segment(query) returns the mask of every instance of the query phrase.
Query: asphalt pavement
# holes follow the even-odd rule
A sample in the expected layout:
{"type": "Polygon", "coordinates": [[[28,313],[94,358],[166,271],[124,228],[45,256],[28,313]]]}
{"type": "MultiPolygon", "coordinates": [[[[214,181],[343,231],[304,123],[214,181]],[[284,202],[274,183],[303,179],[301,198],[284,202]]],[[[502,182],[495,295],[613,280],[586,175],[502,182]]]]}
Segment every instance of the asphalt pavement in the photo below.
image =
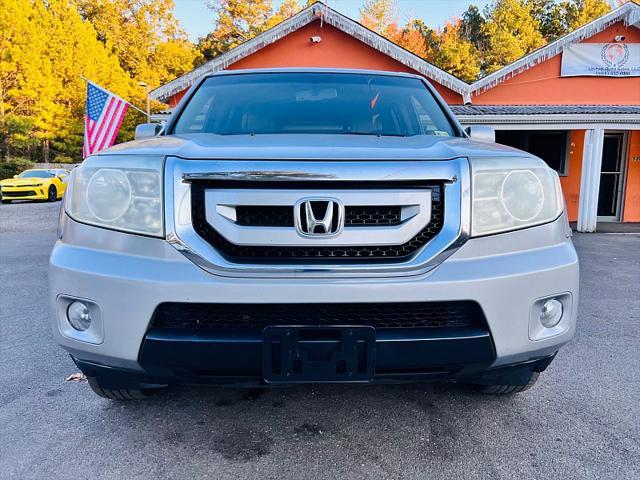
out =
{"type": "Polygon", "coordinates": [[[574,341],[563,349],[532,391],[505,398],[478,395],[456,385],[362,386],[303,386],[258,392],[233,389],[180,387],[147,402],[118,403],[98,398],[85,383],[64,381],[77,370],[68,356],[54,342],[48,317],[47,260],[54,241],[58,203],[20,203],[0,206],[0,479],[184,479],[207,478],[385,479],[398,478],[583,479],[587,478],[640,479],[640,235],[588,234],[574,236],[581,260],[581,293],[578,331],[574,341]]]}

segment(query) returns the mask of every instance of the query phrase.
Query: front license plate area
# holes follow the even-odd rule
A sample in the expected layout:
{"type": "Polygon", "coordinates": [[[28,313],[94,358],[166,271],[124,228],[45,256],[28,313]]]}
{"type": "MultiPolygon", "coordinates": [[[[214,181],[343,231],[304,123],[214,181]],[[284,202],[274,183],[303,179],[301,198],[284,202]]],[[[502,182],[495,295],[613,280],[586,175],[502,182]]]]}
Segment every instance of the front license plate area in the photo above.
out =
{"type": "Polygon", "coordinates": [[[375,371],[375,329],[371,327],[324,327],[270,326],[263,329],[263,373],[266,383],[372,382],[375,371]]]}

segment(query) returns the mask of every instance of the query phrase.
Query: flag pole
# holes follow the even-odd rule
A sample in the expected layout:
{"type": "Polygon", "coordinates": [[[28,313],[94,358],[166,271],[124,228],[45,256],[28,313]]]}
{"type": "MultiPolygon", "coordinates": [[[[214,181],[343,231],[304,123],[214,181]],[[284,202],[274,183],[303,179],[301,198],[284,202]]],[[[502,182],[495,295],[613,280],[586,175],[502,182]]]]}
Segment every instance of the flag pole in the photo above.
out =
{"type": "Polygon", "coordinates": [[[84,80],[85,82],[90,83],[101,90],[102,90],[119,99],[126,103],[132,108],[147,116],[147,113],[130,102],[106,90],[102,87],[89,79],[81,75],[80,74],[80,78],[84,80]]]}

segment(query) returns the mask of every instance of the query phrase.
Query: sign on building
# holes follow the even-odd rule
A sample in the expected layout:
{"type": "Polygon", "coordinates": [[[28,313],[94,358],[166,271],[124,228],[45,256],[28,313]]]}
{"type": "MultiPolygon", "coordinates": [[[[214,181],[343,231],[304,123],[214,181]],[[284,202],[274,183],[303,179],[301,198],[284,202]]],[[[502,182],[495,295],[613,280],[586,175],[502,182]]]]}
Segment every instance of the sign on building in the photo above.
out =
{"type": "Polygon", "coordinates": [[[563,51],[561,66],[561,77],[580,76],[594,76],[625,77],[640,76],[640,43],[582,43],[567,46],[563,51]]]}

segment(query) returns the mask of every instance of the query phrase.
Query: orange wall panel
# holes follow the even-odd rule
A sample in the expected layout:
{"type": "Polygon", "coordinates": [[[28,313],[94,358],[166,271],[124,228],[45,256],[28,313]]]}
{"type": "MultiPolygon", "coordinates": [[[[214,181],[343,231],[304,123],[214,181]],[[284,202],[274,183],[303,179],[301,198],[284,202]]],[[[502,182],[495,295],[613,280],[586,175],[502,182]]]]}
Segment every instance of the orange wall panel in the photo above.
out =
{"type": "MultiPolygon", "coordinates": [[[[640,104],[640,77],[621,78],[601,77],[560,77],[561,53],[529,69],[478,95],[473,98],[473,104],[494,105],[569,104],[583,104],[636,105],[640,104]]],[[[627,43],[640,43],[640,30],[634,27],[625,27],[623,23],[619,22],[584,41],[590,43],[610,43],[616,35],[624,35],[627,43]]]]}
{"type": "Polygon", "coordinates": [[[577,221],[578,215],[580,186],[581,180],[582,160],[585,132],[584,130],[569,131],[569,143],[570,141],[568,156],[567,160],[568,164],[567,176],[560,177],[561,184],[566,203],[569,221],[577,221]]]}
{"type": "Polygon", "coordinates": [[[623,222],[640,222],[640,129],[630,132],[628,153],[625,194],[624,201],[623,222]]]}
{"type": "Polygon", "coordinates": [[[178,104],[183,97],[187,91],[189,89],[185,89],[185,90],[179,92],[169,97],[169,98],[166,103],[172,108],[178,105],[178,104]]]}
{"type": "MultiPolygon", "coordinates": [[[[315,21],[291,33],[280,40],[240,60],[229,66],[229,70],[261,68],[310,67],[367,69],[376,70],[417,73],[403,64],[378,51],[349,35],[325,23],[321,28],[319,21],[315,21]],[[318,43],[310,43],[311,36],[320,36],[322,40],[318,43]]],[[[430,81],[443,97],[448,104],[463,104],[461,95],[435,82],[430,81]]],[[[170,98],[168,102],[171,106],[175,106],[185,93],[181,92],[170,98]]]]}

